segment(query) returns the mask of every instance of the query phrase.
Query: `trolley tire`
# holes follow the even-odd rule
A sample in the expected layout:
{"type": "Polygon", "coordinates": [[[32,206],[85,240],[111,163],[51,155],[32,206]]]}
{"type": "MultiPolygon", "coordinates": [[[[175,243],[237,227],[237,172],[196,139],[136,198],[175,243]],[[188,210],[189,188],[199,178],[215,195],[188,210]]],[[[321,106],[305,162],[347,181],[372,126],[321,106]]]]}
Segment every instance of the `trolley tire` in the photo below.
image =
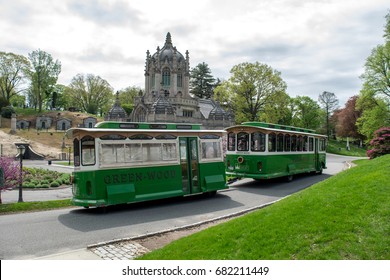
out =
{"type": "Polygon", "coordinates": [[[203,194],[207,197],[214,197],[217,193],[217,191],[210,191],[212,192],[207,192],[203,194]]]}
{"type": "Polygon", "coordinates": [[[289,175],[285,177],[286,182],[289,182],[293,181],[293,175],[289,175]]]}

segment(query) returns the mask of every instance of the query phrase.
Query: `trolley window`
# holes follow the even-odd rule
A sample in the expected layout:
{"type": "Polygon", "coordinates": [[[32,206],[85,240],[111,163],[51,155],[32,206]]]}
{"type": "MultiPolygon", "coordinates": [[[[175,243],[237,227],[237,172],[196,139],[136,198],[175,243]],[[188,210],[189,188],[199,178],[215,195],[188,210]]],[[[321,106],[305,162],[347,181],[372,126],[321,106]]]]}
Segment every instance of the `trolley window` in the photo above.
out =
{"type": "Polygon", "coordinates": [[[74,166],[80,166],[80,152],[79,141],[78,139],[74,139],[73,143],[74,155],[73,154],[74,158],[74,166]]]}
{"type": "Polygon", "coordinates": [[[134,140],[149,140],[153,139],[153,137],[149,135],[143,134],[135,134],[137,135],[133,135],[129,137],[129,139],[134,140]]]}
{"type": "Polygon", "coordinates": [[[284,135],[282,134],[278,134],[277,139],[277,151],[279,152],[283,152],[284,148],[284,135]]]}
{"type": "Polygon", "coordinates": [[[309,137],[305,136],[303,138],[303,151],[308,151],[308,138],[309,137]]]}
{"type": "Polygon", "coordinates": [[[219,140],[201,140],[201,159],[207,161],[213,161],[215,160],[220,161],[222,160],[222,156],[221,141],[219,140]]]}
{"type": "Polygon", "coordinates": [[[176,142],[169,141],[160,143],[153,142],[130,143],[112,143],[108,144],[102,143],[101,146],[101,165],[133,165],[154,164],[163,163],[169,161],[177,161],[177,147],[176,142]]]}
{"type": "Polygon", "coordinates": [[[297,151],[302,151],[302,147],[303,141],[302,140],[302,136],[298,136],[297,139],[297,151]]]}
{"type": "Polygon", "coordinates": [[[309,151],[313,151],[314,149],[314,138],[313,137],[309,137],[309,151]]]}
{"type": "Polygon", "coordinates": [[[290,135],[288,134],[286,135],[285,136],[285,144],[284,151],[286,152],[290,152],[291,148],[290,135]]]}
{"type": "Polygon", "coordinates": [[[245,132],[241,132],[237,134],[237,142],[238,142],[237,146],[237,150],[240,151],[249,151],[249,134],[245,132]]]}
{"type": "Polygon", "coordinates": [[[291,138],[291,151],[296,151],[297,149],[297,137],[296,135],[292,135],[291,138]]]}
{"type": "Polygon", "coordinates": [[[320,139],[319,144],[319,151],[326,151],[326,140],[324,139],[320,139]]]}
{"type": "Polygon", "coordinates": [[[272,133],[268,135],[268,151],[271,152],[275,152],[276,150],[276,134],[274,133],[272,133]]]}
{"type": "Polygon", "coordinates": [[[140,143],[134,143],[129,144],[125,144],[125,162],[131,163],[136,162],[142,162],[142,148],[140,143]]]}
{"type": "Polygon", "coordinates": [[[236,136],[235,133],[230,132],[229,134],[228,132],[228,145],[227,150],[230,151],[235,151],[236,140],[236,136]]]}
{"type": "Polygon", "coordinates": [[[165,140],[176,139],[177,137],[177,136],[170,134],[161,134],[163,135],[159,135],[154,138],[161,140],[165,140]]]}
{"type": "Polygon", "coordinates": [[[122,140],[126,139],[126,137],[121,135],[115,134],[109,134],[107,135],[101,136],[100,139],[103,140],[122,140]]]}
{"type": "Polygon", "coordinates": [[[251,151],[264,152],[265,150],[265,134],[260,132],[255,132],[251,134],[251,151]]]}
{"type": "Polygon", "coordinates": [[[81,160],[82,165],[93,165],[96,163],[95,148],[95,140],[93,137],[89,136],[86,136],[81,139],[81,160]]]}
{"type": "Polygon", "coordinates": [[[116,144],[103,144],[101,145],[102,149],[102,152],[101,157],[102,155],[101,161],[105,163],[106,164],[119,163],[124,162],[125,150],[124,144],[118,144],[114,143],[116,144]]]}
{"type": "Polygon", "coordinates": [[[219,139],[220,137],[219,135],[211,134],[205,134],[207,135],[203,135],[198,138],[202,139],[219,139]]]}

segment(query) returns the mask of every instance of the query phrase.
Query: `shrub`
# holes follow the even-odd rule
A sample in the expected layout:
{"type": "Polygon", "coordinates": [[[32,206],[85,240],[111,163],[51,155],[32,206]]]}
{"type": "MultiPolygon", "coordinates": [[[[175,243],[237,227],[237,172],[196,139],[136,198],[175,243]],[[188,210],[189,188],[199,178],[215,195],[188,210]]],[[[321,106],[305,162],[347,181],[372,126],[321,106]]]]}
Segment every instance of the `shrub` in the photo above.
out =
{"type": "Polygon", "coordinates": [[[1,115],[2,117],[10,119],[12,115],[13,113],[14,115],[15,111],[13,107],[11,106],[7,106],[2,108],[1,109],[1,115]]]}
{"type": "Polygon", "coordinates": [[[55,181],[53,181],[52,183],[51,181],[50,187],[51,187],[55,188],[60,186],[59,182],[55,181]]]}
{"type": "Polygon", "coordinates": [[[375,137],[370,141],[370,145],[371,149],[367,151],[367,156],[371,159],[390,153],[390,127],[384,127],[374,132],[375,137]]]}

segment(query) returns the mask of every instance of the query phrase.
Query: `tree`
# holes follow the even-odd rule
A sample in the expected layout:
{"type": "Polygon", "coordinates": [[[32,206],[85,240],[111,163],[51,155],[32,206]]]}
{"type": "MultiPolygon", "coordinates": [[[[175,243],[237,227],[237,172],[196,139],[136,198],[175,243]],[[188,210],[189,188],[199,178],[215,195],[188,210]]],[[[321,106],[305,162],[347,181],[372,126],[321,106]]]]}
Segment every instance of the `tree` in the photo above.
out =
{"type": "Polygon", "coordinates": [[[208,65],[204,62],[200,63],[196,66],[196,67],[191,70],[190,79],[190,92],[196,96],[200,98],[210,98],[213,92],[215,80],[211,74],[211,71],[208,65]]]}
{"type": "Polygon", "coordinates": [[[366,85],[363,85],[363,88],[360,93],[356,103],[356,108],[362,112],[356,123],[356,125],[360,134],[364,135],[366,139],[372,139],[374,136],[374,132],[381,127],[390,126],[390,111],[388,106],[385,101],[381,98],[375,95],[366,85]]]}
{"type": "Polygon", "coordinates": [[[11,98],[19,93],[25,89],[21,88],[17,88],[26,76],[27,70],[29,69],[30,65],[29,61],[24,56],[11,53],[0,52],[0,92],[2,97],[7,100],[10,101],[11,98]]]}
{"type": "Polygon", "coordinates": [[[361,89],[357,103],[358,108],[362,111],[361,117],[358,119],[357,124],[359,132],[367,137],[367,139],[372,139],[375,130],[379,129],[381,127],[385,127],[390,125],[390,12],[386,16],[386,23],[384,33],[385,42],[383,45],[379,45],[372,50],[371,54],[367,59],[365,65],[365,71],[361,78],[363,81],[362,89],[361,89]]]}
{"type": "Polygon", "coordinates": [[[134,98],[143,94],[141,88],[134,86],[129,86],[119,91],[119,98],[121,106],[126,112],[129,116],[130,115],[134,107],[134,98]]]}
{"type": "Polygon", "coordinates": [[[384,127],[374,132],[375,136],[370,142],[371,149],[367,151],[367,156],[371,159],[390,153],[390,127],[384,127]]]}
{"type": "Polygon", "coordinates": [[[348,100],[344,108],[339,111],[336,116],[336,132],[337,136],[344,137],[351,137],[363,140],[364,136],[358,132],[358,128],[356,124],[358,119],[361,117],[362,111],[357,108],[356,103],[358,98],[359,97],[355,95],[348,100]]]}
{"type": "Polygon", "coordinates": [[[0,157],[0,168],[2,169],[3,177],[3,182],[0,182],[0,204],[2,203],[1,194],[1,192],[14,187],[18,185],[20,173],[20,167],[19,163],[12,158],[8,157],[0,157]]]}
{"type": "Polygon", "coordinates": [[[248,63],[246,62],[233,66],[230,72],[232,75],[224,86],[231,96],[233,106],[237,122],[248,121],[257,121],[261,120],[266,121],[276,120],[276,122],[283,117],[279,114],[284,114],[283,108],[289,96],[285,93],[286,87],[286,83],[282,80],[280,72],[274,70],[269,66],[258,62],[254,63],[248,63]]]}
{"type": "Polygon", "coordinates": [[[99,109],[104,108],[108,108],[112,103],[113,97],[113,89],[109,83],[105,80],[98,76],[91,74],[84,75],[82,74],[77,74],[72,80],[70,84],[65,91],[69,96],[73,103],[77,107],[83,111],[92,114],[97,114],[99,109]]]}
{"type": "Polygon", "coordinates": [[[383,37],[384,37],[386,42],[390,42],[390,13],[389,13],[385,16],[386,22],[384,30],[384,34],[383,37]]]}
{"type": "Polygon", "coordinates": [[[54,61],[51,55],[39,49],[29,54],[29,58],[32,65],[32,69],[29,73],[31,81],[31,86],[29,91],[30,95],[30,99],[33,103],[35,110],[38,106],[38,111],[41,113],[44,100],[52,91],[53,87],[56,83],[59,75],[61,71],[61,64],[58,60],[54,61]]]}
{"type": "Polygon", "coordinates": [[[367,87],[376,95],[382,96],[390,106],[390,42],[388,42],[384,45],[380,45],[373,49],[372,53],[367,59],[365,65],[365,72],[362,76],[362,78],[367,87]]]}
{"type": "Polygon", "coordinates": [[[330,118],[334,110],[337,108],[338,104],[338,99],[337,99],[335,94],[330,92],[324,91],[323,93],[319,95],[319,99],[320,105],[321,103],[326,116],[325,123],[326,121],[326,134],[329,138],[330,136],[331,131],[330,124],[330,118]]]}
{"type": "Polygon", "coordinates": [[[294,126],[311,129],[317,130],[321,122],[320,117],[320,108],[318,104],[314,100],[307,96],[298,96],[291,99],[292,121],[292,125],[294,126]]]}

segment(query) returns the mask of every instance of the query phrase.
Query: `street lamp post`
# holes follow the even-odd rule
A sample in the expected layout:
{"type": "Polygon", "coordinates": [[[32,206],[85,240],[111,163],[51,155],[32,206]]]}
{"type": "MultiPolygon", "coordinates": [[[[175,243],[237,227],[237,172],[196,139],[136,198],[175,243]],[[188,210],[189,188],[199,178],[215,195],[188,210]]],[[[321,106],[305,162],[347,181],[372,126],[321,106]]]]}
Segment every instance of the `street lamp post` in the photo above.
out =
{"type": "Polygon", "coordinates": [[[68,151],[68,165],[72,164],[71,163],[71,157],[70,159],[71,152],[70,154],[71,150],[71,146],[69,146],[67,147],[68,151]]]}
{"type": "Polygon", "coordinates": [[[20,145],[16,147],[19,153],[20,163],[20,169],[19,186],[19,195],[18,202],[23,202],[22,190],[23,178],[23,169],[22,171],[23,165],[23,156],[25,151],[25,147],[24,145],[20,145]]]}

